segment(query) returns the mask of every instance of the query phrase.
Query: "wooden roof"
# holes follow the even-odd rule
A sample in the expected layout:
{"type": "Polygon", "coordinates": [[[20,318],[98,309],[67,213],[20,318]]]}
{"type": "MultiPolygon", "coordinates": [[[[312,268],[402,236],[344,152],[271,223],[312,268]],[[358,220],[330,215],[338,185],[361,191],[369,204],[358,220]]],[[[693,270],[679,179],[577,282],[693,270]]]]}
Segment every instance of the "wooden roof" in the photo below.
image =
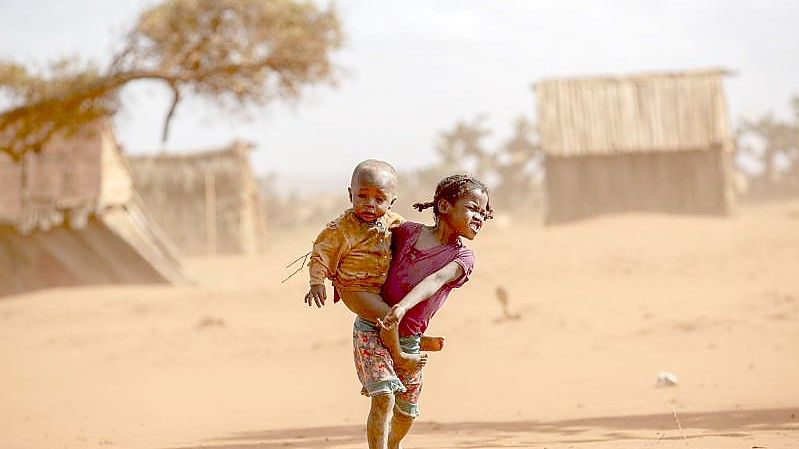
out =
{"type": "Polygon", "coordinates": [[[644,74],[618,77],[564,78],[543,80],[535,85],[538,104],[538,123],[541,146],[547,155],[572,157],[577,156],[679,151],[725,147],[729,141],[729,129],[727,109],[721,78],[730,73],[720,69],[700,71],[644,74]]]}
{"type": "Polygon", "coordinates": [[[127,159],[132,169],[136,186],[140,189],[145,189],[172,183],[185,184],[197,184],[201,186],[207,173],[227,174],[231,182],[246,183],[245,177],[253,177],[250,166],[249,153],[255,147],[252,143],[236,140],[227,146],[216,148],[197,150],[189,152],[127,155],[127,159]]]}

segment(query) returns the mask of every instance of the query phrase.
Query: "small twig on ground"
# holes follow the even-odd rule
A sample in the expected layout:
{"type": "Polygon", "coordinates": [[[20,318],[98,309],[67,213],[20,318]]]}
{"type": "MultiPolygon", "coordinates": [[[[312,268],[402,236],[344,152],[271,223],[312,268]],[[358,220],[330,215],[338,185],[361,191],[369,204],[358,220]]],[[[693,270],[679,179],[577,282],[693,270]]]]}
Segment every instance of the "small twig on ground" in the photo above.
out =
{"type": "Polygon", "coordinates": [[[648,448],[651,448],[659,444],[661,440],[665,437],[666,433],[665,431],[663,432],[658,432],[659,436],[659,438],[653,443],[648,444],[644,447],[648,448]]]}
{"type": "Polygon", "coordinates": [[[498,286],[495,291],[497,298],[501,305],[502,309],[503,316],[495,320],[496,323],[508,320],[517,320],[521,319],[521,315],[517,313],[511,313],[509,307],[509,296],[506,290],[502,286],[498,286]]]}

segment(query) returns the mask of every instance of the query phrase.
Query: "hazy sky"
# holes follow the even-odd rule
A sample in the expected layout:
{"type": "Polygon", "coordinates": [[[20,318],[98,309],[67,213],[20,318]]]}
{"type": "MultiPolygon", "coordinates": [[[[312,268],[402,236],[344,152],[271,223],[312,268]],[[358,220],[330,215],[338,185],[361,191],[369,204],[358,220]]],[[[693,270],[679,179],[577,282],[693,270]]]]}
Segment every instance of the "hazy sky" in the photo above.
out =
{"type": "MultiPolygon", "coordinates": [[[[535,101],[531,85],[543,77],[628,73],[642,71],[675,70],[721,66],[738,72],[725,82],[731,118],[773,110],[785,116],[790,95],[799,94],[799,1],[634,1],[406,0],[399,2],[368,0],[336,1],[347,37],[346,46],[334,59],[346,71],[338,88],[314,88],[295,106],[276,105],[257,112],[251,122],[225,115],[200,101],[188,101],[179,106],[168,148],[177,151],[222,145],[239,136],[258,144],[252,159],[258,173],[277,172],[282,187],[295,188],[304,180],[343,189],[350,169],[360,160],[370,157],[391,161],[402,171],[432,163],[436,135],[459,119],[470,119],[485,112],[496,144],[508,136],[513,119],[520,115],[535,118],[535,101]]],[[[104,63],[137,13],[153,0],[0,0],[0,57],[35,63],[68,53],[79,54],[104,63]]],[[[116,118],[118,138],[129,152],[158,151],[161,125],[171,96],[158,85],[142,84],[124,91],[125,111],[116,118]]]]}

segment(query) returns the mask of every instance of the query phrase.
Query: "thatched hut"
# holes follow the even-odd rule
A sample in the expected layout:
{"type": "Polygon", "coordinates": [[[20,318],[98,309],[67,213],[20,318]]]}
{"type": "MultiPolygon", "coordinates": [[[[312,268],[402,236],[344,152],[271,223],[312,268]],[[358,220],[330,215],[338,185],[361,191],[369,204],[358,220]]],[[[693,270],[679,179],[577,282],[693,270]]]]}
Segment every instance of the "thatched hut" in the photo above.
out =
{"type": "Polygon", "coordinates": [[[166,154],[129,156],[129,161],[133,169],[135,187],[141,195],[149,213],[183,253],[193,255],[216,254],[255,254],[264,251],[266,235],[266,223],[263,202],[250,163],[249,155],[252,145],[241,141],[236,141],[224,148],[180,154],[166,154]]]}
{"type": "Polygon", "coordinates": [[[37,153],[27,153],[20,162],[12,161],[6,154],[0,154],[0,295],[17,293],[40,288],[107,283],[179,283],[188,280],[173,247],[143,211],[133,189],[129,169],[115,142],[110,122],[101,120],[68,138],[58,134],[37,153]]]}
{"type": "Polygon", "coordinates": [[[725,70],[647,74],[633,76],[543,80],[536,84],[540,143],[545,156],[546,184],[548,202],[547,223],[564,222],[605,213],[636,211],[724,215],[729,213],[734,204],[732,162],[733,143],[730,134],[727,109],[722,83],[725,70]]]}

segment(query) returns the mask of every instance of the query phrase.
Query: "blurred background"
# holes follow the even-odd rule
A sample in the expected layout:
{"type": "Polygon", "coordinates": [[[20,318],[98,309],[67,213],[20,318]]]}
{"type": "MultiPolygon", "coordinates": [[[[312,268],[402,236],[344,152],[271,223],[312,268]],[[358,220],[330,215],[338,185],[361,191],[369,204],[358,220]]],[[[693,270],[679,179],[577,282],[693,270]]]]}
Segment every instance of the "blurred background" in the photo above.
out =
{"type": "Polygon", "coordinates": [[[316,313],[300,308],[308,274],[286,264],[306,253],[320,228],[348,207],[347,188],[352,168],[367,157],[389,161],[400,173],[399,213],[429,224],[433,217],[412,210],[411,203],[430,200],[438,180],[451,173],[469,171],[487,182],[497,216],[473,243],[479,268],[430,329],[450,336],[451,347],[431,359],[425,417],[414,447],[534,447],[559,444],[592,447],[665,446],[698,437],[706,447],[785,446],[797,436],[799,258],[799,4],[790,1],[612,2],[443,1],[427,2],[212,0],[0,1],[0,358],[7,361],[0,371],[0,445],[7,447],[183,447],[200,443],[227,449],[243,442],[256,447],[360,447],[361,418],[366,416],[349,359],[349,314],[341,306],[316,313]],[[505,379],[462,398],[474,378],[505,379]],[[450,404],[481,403],[479,410],[450,404]]]}
{"type": "MultiPolygon", "coordinates": [[[[402,8],[368,2],[336,2],[336,8],[343,30],[343,45],[333,53],[338,87],[308,82],[300,98],[222,114],[206,99],[187,95],[175,112],[169,141],[161,143],[161,128],[171,100],[170,88],[157,80],[132,83],[121,92],[123,107],[114,117],[117,140],[128,154],[181,153],[227,145],[236,137],[253,143],[252,165],[271,201],[325,194],[346,202],[344,187],[352,165],[368,157],[390,160],[404,175],[445,163],[441,147],[448,135],[458,132],[463,140],[470,128],[478,132],[475,150],[491,154],[508,153],[507,144],[520,133],[534,145],[538,142],[535,82],[552,77],[613,76],[644,72],[674,71],[722,67],[735,73],[724,79],[731,133],[747,143],[738,147],[737,166],[749,176],[788,171],[794,160],[783,149],[770,156],[762,139],[768,128],[795,122],[791,101],[796,92],[796,39],[793,29],[797,11],[793,2],[722,2],[653,4],[645,2],[571,3],[485,2],[407,2],[402,8]],[[520,131],[520,119],[531,125],[520,131]]],[[[3,3],[4,33],[0,49],[5,59],[33,65],[76,54],[102,66],[110,61],[141,11],[157,2],[120,0],[112,2],[89,1],[79,7],[58,2],[3,3]]],[[[424,199],[408,193],[399,200],[406,205],[424,199]]],[[[470,169],[469,160],[457,161],[470,169]]]]}

